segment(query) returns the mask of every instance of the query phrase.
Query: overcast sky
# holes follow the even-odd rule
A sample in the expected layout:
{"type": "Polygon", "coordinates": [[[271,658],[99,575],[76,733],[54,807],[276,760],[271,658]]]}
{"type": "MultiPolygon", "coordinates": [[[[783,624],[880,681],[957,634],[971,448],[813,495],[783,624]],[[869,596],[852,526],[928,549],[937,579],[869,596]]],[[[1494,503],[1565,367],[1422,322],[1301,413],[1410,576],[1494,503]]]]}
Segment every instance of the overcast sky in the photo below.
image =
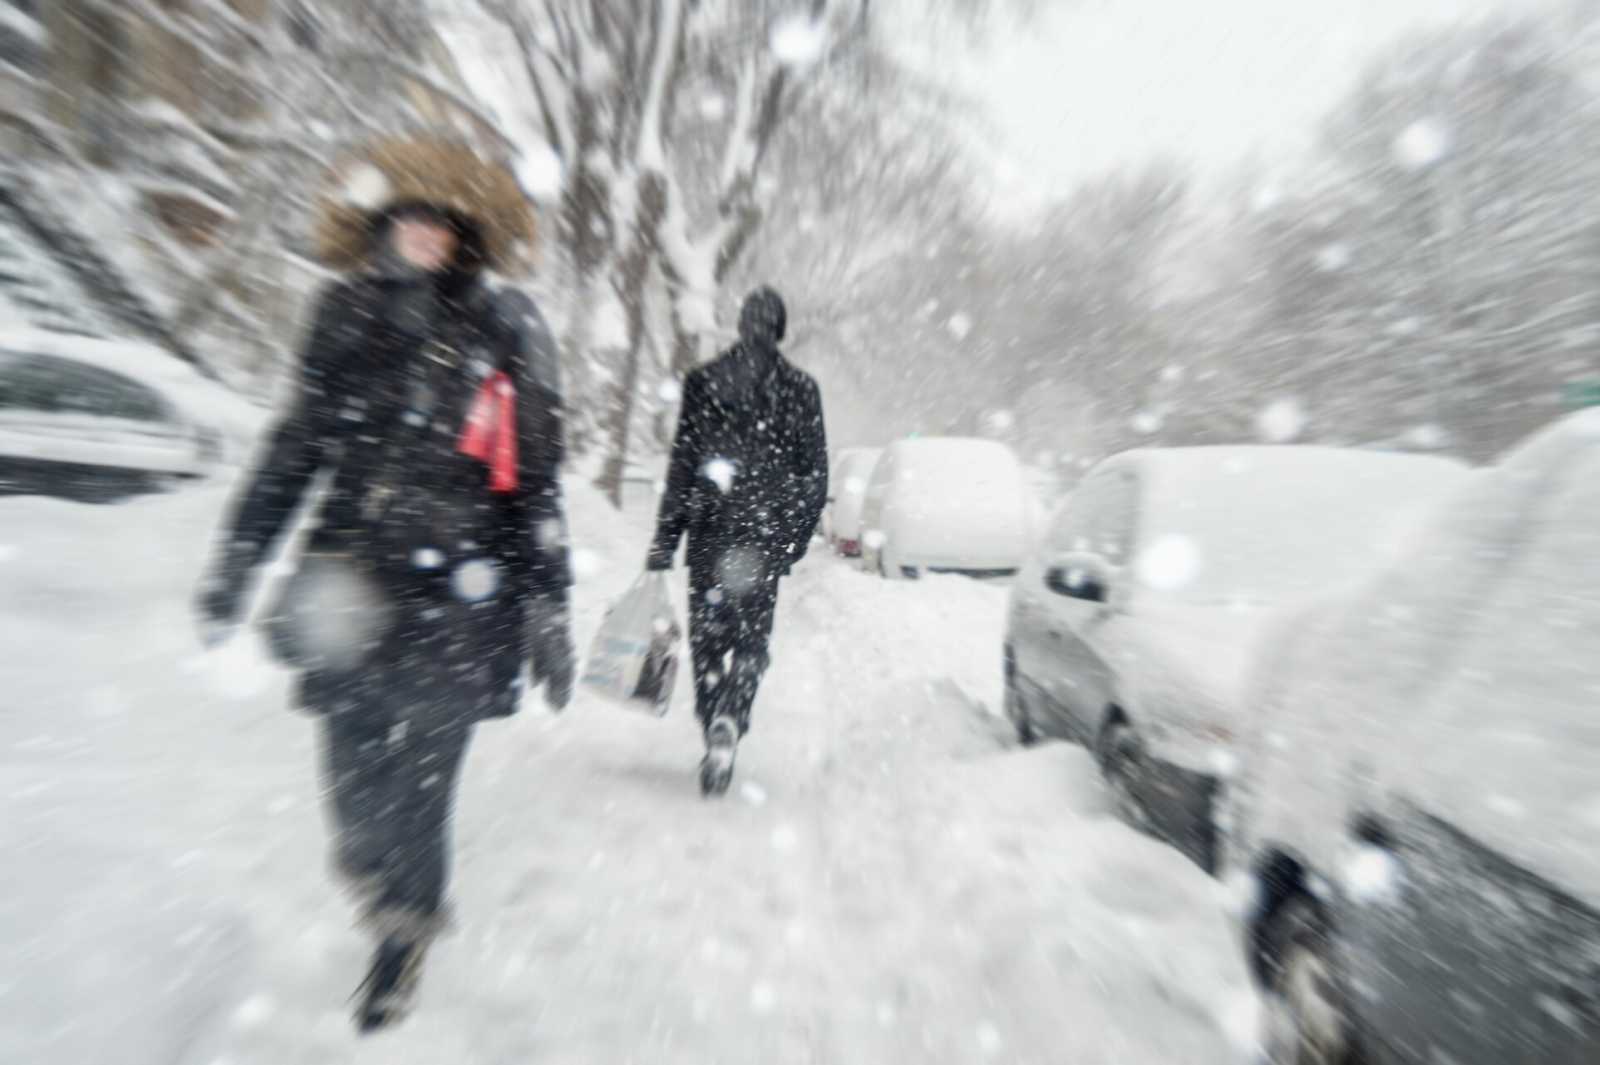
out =
{"type": "Polygon", "coordinates": [[[1156,155],[1170,156],[1215,172],[1253,157],[1271,164],[1293,158],[1308,145],[1318,120],[1350,86],[1363,61],[1409,31],[1469,19],[1500,9],[1544,6],[1544,0],[1043,0],[1044,16],[1023,30],[1002,28],[978,51],[951,33],[923,43],[932,61],[987,102],[997,131],[996,200],[1014,210],[1025,210],[1097,172],[1156,155]]]}

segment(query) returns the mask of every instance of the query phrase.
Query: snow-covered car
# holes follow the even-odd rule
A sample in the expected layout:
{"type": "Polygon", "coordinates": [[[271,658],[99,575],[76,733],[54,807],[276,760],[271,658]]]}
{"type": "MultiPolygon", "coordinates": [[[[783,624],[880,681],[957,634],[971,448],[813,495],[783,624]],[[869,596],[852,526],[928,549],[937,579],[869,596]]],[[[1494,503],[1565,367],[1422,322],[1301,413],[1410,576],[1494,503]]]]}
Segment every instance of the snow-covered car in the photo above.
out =
{"type": "Polygon", "coordinates": [[[861,552],[861,520],[866,491],[882,449],[872,448],[852,448],[843,450],[838,457],[830,474],[830,497],[826,515],[826,526],[829,542],[836,552],[846,557],[859,557],[861,552]]]}
{"type": "Polygon", "coordinates": [[[1449,490],[1469,473],[1452,460],[1315,447],[1243,446],[1139,450],[1101,462],[1062,504],[1042,543],[1013,584],[1004,649],[1007,713],[1024,743],[1043,734],[1082,743],[1095,752],[1124,812],[1209,870],[1217,858],[1212,803],[1240,736],[1251,662],[1278,611],[1358,577],[1380,563],[1416,506],[1449,490]]]}
{"type": "Polygon", "coordinates": [[[1241,887],[1247,956],[1272,1001],[1279,1061],[1499,1065],[1571,1065],[1600,1062],[1600,447],[1600,410],[1561,420],[1470,479],[1436,506],[1402,555],[1357,586],[1301,609],[1270,642],[1251,690],[1254,721],[1228,803],[1227,877],[1241,887]]]}
{"type": "Polygon", "coordinates": [[[865,493],[862,510],[862,567],[890,579],[919,577],[923,572],[996,576],[1013,574],[1021,565],[1029,544],[1032,510],[1020,462],[1010,448],[995,441],[971,438],[914,438],[893,443],[877,461],[865,493]]]}
{"type": "Polygon", "coordinates": [[[264,413],[170,354],[137,341],[100,339],[36,330],[0,331],[0,494],[42,494],[89,500],[111,499],[158,488],[174,479],[202,477],[222,463],[241,460],[264,413]]]}

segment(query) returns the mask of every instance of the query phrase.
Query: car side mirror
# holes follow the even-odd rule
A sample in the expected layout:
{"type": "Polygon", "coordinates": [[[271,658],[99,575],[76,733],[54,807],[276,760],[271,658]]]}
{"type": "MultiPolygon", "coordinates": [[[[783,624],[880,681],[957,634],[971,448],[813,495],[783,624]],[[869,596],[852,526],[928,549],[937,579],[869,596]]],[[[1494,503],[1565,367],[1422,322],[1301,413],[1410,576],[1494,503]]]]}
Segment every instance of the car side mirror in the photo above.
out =
{"type": "Polygon", "coordinates": [[[1095,555],[1074,554],[1059,559],[1046,570],[1045,584],[1053,593],[1077,600],[1109,605],[1114,602],[1114,583],[1116,575],[1114,568],[1095,555]]]}

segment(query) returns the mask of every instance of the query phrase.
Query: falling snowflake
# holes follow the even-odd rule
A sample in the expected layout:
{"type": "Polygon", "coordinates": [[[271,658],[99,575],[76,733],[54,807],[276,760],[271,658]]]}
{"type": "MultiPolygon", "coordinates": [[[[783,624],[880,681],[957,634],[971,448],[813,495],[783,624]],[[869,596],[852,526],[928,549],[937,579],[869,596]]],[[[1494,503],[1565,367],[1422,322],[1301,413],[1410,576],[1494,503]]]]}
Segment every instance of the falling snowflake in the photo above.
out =
{"type": "Polygon", "coordinates": [[[676,403],[681,399],[682,391],[679,382],[674,378],[667,378],[660,383],[657,388],[657,396],[663,403],[670,404],[676,403]]]}
{"type": "Polygon", "coordinates": [[[243,1029],[257,1029],[271,1019],[276,1012],[276,1005],[272,997],[262,994],[256,994],[247,998],[235,1008],[232,1019],[236,1026],[243,1029]]]}
{"type": "Polygon", "coordinates": [[[1162,369],[1160,373],[1160,380],[1165,383],[1176,383],[1182,381],[1186,372],[1184,366],[1177,364],[1169,364],[1162,369]]]}
{"type": "Polygon", "coordinates": [[[999,1053],[1003,1046],[1003,1042],[997,1027],[991,1022],[986,1021],[979,1024],[976,1031],[976,1038],[979,1050],[984,1056],[992,1056],[999,1053]]]}
{"type": "Polygon", "coordinates": [[[1331,273],[1342,271],[1350,265],[1352,258],[1352,254],[1348,246],[1342,243],[1336,242],[1327,245],[1320,249],[1316,256],[1316,262],[1319,269],[1324,272],[1331,273]]]}
{"type": "Polygon", "coordinates": [[[1156,538],[1140,554],[1135,565],[1139,581],[1148,588],[1161,591],[1176,591],[1191,583],[1202,569],[1201,555],[1194,541],[1188,537],[1176,534],[1168,534],[1156,538]]]}
{"type": "Polygon", "coordinates": [[[1394,158],[1402,168],[1415,172],[1425,170],[1437,164],[1449,154],[1452,146],[1451,131],[1440,120],[1431,117],[1417,120],[1405,128],[1394,140],[1392,147],[1394,158]]]}
{"type": "Polygon", "coordinates": [[[1522,818],[1526,812],[1526,807],[1519,801],[1508,796],[1496,793],[1488,796],[1485,800],[1485,804],[1489,810],[1502,817],[1515,818],[1522,818]]]}
{"type": "Polygon", "coordinates": [[[727,113],[727,103],[725,98],[717,93],[708,93],[701,98],[698,107],[700,115],[704,120],[712,122],[723,120],[727,113]]]}
{"type": "Polygon", "coordinates": [[[1259,413],[1256,420],[1257,436],[1264,442],[1276,444],[1287,443],[1299,437],[1304,430],[1307,419],[1302,407],[1295,399],[1286,398],[1273,401],[1259,413]]]}
{"type": "Polygon", "coordinates": [[[375,211],[385,206],[392,194],[389,178],[377,167],[369,163],[355,167],[346,178],[342,191],[344,203],[363,211],[375,211]]]}
{"type": "Polygon", "coordinates": [[[1005,410],[990,411],[985,415],[984,422],[987,431],[992,435],[1009,432],[1015,425],[1015,416],[1011,411],[1005,410]]]}
{"type": "Polygon", "coordinates": [[[0,563],[4,563],[9,561],[16,557],[17,553],[17,549],[14,545],[0,544],[0,563]]]}
{"type": "MultiPolygon", "coordinates": [[[[552,550],[564,546],[566,542],[565,530],[561,521],[552,518],[544,521],[537,527],[536,534],[540,547],[546,550],[552,550]]],[[[463,549],[469,551],[474,549],[472,542],[468,541],[462,544],[463,549]]]]}
{"type": "Polygon", "coordinates": [[[758,982],[751,988],[750,997],[750,1004],[753,1011],[759,1014],[770,1013],[776,1006],[777,997],[774,988],[766,982],[758,982]]]}
{"type": "Polygon", "coordinates": [[[754,548],[737,547],[730,550],[719,559],[716,572],[717,581],[730,595],[743,596],[754,590],[763,578],[766,567],[762,552],[754,548]]]}
{"type": "Polygon", "coordinates": [[[771,837],[771,844],[773,849],[781,853],[793,852],[799,844],[798,834],[792,826],[784,824],[773,830],[771,837]]]}
{"type": "Polygon", "coordinates": [[[1282,193],[1277,187],[1268,185],[1263,187],[1256,192],[1252,199],[1251,206],[1257,212],[1266,212],[1277,206],[1282,201],[1282,193]]]}
{"type": "Polygon", "coordinates": [[[433,570],[441,566],[445,560],[444,554],[436,548],[429,547],[418,549],[412,553],[412,562],[415,568],[425,570],[433,570]]]}
{"type": "Polygon", "coordinates": [[[524,192],[532,199],[539,202],[550,202],[560,197],[564,183],[564,168],[560,158],[548,145],[538,144],[529,150],[518,159],[515,166],[516,177],[524,192]]]}
{"type": "Polygon", "coordinates": [[[580,548],[572,552],[571,559],[572,567],[575,575],[580,578],[594,577],[604,569],[604,557],[594,551],[580,548]]]}
{"type": "Polygon", "coordinates": [[[730,460],[720,457],[715,457],[708,461],[703,468],[702,472],[705,477],[718,487],[719,491],[726,493],[731,489],[735,474],[735,466],[730,460]]]}
{"type": "Polygon", "coordinates": [[[953,314],[948,320],[946,327],[949,333],[958,341],[965,340],[970,333],[973,326],[973,322],[970,316],[961,312],[953,314]]]}
{"type": "Polygon", "coordinates": [[[775,58],[785,66],[802,67],[814,63],[821,57],[827,46],[826,26],[803,15],[796,14],[780,21],[773,28],[770,39],[770,45],[775,58]]]}
{"type": "Polygon", "coordinates": [[[1164,420],[1160,413],[1152,410],[1144,410],[1137,413],[1131,420],[1130,424],[1135,431],[1144,435],[1153,435],[1161,430],[1164,420]]]}
{"type": "Polygon", "coordinates": [[[464,602],[475,603],[486,601],[494,595],[499,586],[499,574],[494,564],[487,559],[472,559],[457,567],[451,575],[451,585],[456,596],[464,602]]]}
{"type": "Polygon", "coordinates": [[[1230,779],[1237,773],[1239,765],[1238,757],[1228,748],[1219,746],[1211,750],[1209,759],[1212,771],[1215,776],[1224,780],[1230,779]]]}
{"type": "Polygon", "coordinates": [[[1369,844],[1355,846],[1344,866],[1343,878],[1346,895],[1359,904],[1384,904],[1394,901],[1397,897],[1403,874],[1398,862],[1387,849],[1369,844]]]}
{"type": "Polygon", "coordinates": [[[887,543],[887,535],[880,530],[873,529],[866,532],[863,537],[863,546],[869,549],[876,550],[880,549],[887,543]]]}
{"type": "Polygon", "coordinates": [[[1448,435],[1444,429],[1437,425],[1429,423],[1416,426],[1406,432],[1404,439],[1409,446],[1422,450],[1436,450],[1445,446],[1448,442],[1448,435]]]}

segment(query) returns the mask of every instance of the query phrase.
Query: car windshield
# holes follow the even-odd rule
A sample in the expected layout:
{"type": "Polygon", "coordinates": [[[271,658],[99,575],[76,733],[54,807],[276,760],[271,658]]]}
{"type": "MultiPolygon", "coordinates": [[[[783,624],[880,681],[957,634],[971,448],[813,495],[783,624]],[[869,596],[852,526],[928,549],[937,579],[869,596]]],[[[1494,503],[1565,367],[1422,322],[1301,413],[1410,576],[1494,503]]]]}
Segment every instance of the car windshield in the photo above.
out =
{"type": "Polygon", "coordinates": [[[72,359],[0,349],[0,411],[116,419],[125,421],[168,424],[178,420],[175,410],[157,392],[124,375],[72,359]]]}
{"type": "Polygon", "coordinates": [[[1362,574],[1395,549],[1419,506],[1439,497],[1468,475],[1466,467],[1436,459],[1355,452],[1228,458],[1208,478],[1195,470],[1170,477],[1156,500],[1147,506],[1133,563],[1140,587],[1177,601],[1203,604],[1272,605],[1314,594],[1362,574]]]}

